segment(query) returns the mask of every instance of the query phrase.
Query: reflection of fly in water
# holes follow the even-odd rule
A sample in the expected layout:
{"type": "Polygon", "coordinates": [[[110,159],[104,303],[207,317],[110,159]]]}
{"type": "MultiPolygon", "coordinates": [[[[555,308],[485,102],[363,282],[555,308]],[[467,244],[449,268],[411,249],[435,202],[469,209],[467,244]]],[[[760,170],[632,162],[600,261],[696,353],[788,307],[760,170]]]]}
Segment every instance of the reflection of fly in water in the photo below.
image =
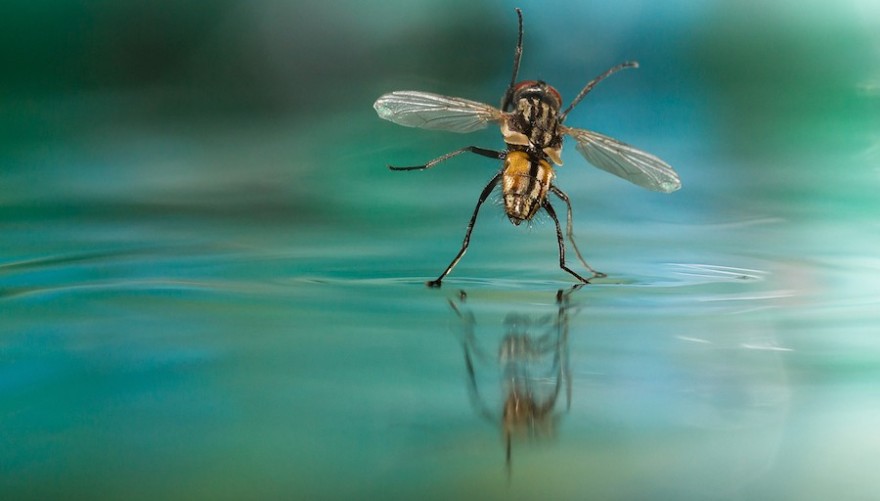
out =
{"type": "Polygon", "coordinates": [[[512,78],[502,100],[500,109],[479,102],[418,91],[397,91],[383,95],[373,104],[380,118],[405,126],[465,133],[485,128],[491,121],[499,125],[506,145],[506,152],[470,146],[445,154],[425,164],[411,167],[389,167],[393,170],[424,170],[460,154],[468,152],[503,161],[502,168],[483,189],[468,225],[462,246],[447,268],[434,280],[426,283],[437,288],[466,252],[479,209],[500,181],[502,188],[505,212],[514,225],[531,220],[542,207],[555,223],[561,268],[583,283],[589,281],[566,265],[564,239],[556,213],[548,198],[550,191],[567,205],[567,236],[579,260],[595,277],[604,275],[591,268],[582,257],[573,238],[570,198],[553,183],[555,174],[552,164],[561,165],[562,138],[567,135],[576,140],[576,148],[587,161],[600,168],[650,190],[668,193],[680,188],[680,178],[670,166],[658,158],[607,136],[583,129],[572,128],[562,125],[568,114],[600,81],[619,70],[639,66],[633,60],[613,67],[589,82],[563,112],[561,96],[555,88],[540,80],[516,82],[522,51],[522,13],[516,9],[519,21],[519,34],[515,53],[512,78]]]}
{"type": "Polygon", "coordinates": [[[557,313],[537,318],[519,313],[509,313],[504,320],[505,333],[500,343],[496,361],[503,384],[500,411],[486,403],[486,397],[481,394],[474,360],[487,364],[492,361],[480,347],[476,339],[474,314],[464,308],[466,294],[462,291],[460,304],[450,301],[451,306],[461,321],[463,328],[463,346],[471,400],[478,412],[492,423],[500,424],[505,445],[507,467],[510,469],[512,442],[515,438],[540,439],[554,437],[558,414],[554,412],[558,398],[564,385],[566,398],[566,411],[571,405],[571,379],[568,358],[569,295],[574,289],[567,293],[557,292],[557,313]]]}

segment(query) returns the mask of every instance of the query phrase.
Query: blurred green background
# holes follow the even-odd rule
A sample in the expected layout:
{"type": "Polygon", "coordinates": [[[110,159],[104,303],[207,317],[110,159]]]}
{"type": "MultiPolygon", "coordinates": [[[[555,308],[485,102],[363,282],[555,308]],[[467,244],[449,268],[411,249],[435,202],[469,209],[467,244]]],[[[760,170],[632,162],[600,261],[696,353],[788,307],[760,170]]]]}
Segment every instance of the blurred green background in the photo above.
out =
{"type": "Polygon", "coordinates": [[[493,496],[705,499],[714,497],[835,499],[880,497],[873,469],[880,447],[873,425],[880,416],[877,277],[880,273],[880,4],[874,1],[426,1],[29,1],[8,0],[0,12],[0,498],[164,498],[493,496]],[[569,144],[556,182],[573,200],[576,232],[591,264],[611,277],[571,295],[579,313],[571,321],[573,404],[552,447],[518,447],[513,477],[505,478],[498,430],[484,426],[468,403],[460,345],[448,299],[467,288],[479,323],[499,329],[505,313],[538,310],[555,315],[555,290],[571,284],[558,268],[552,224],[514,229],[495,206],[484,208],[468,254],[439,292],[423,287],[454,255],[479,191],[498,166],[487,159],[459,157],[428,172],[392,173],[386,164],[415,165],[462,146],[501,147],[499,132],[491,129],[466,136],[401,128],[377,118],[371,104],[391,90],[422,90],[498,104],[507,83],[516,40],[515,6],[524,11],[525,37],[520,79],[545,79],[570,100],[588,80],[622,60],[639,60],[641,69],[619,73],[596,88],[566,122],[616,137],[668,160],[682,176],[683,188],[671,196],[649,193],[588,166],[569,144]]]}
{"type": "MultiPolygon", "coordinates": [[[[515,30],[512,2],[390,2],[368,6],[358,2],[219,1],[215,2],[10,2],[4,2],[0,29],[2,117],[2,202],[5,207],[95,201],[222,210],[269,208],[301,217],[349,217],[372,204],[359,189],[380,190],[388,172],[353,165],[356,159],[377,158],[380,168],[392,152],[420,161],[462,141],[498,142],[490,132],[476,139],[412,133],[370,120],[370,104],[379,94],[395,89],[416,88],[496,103],[508,76],[515,30]]],[[[705,153],[747,160],[748,172],[727,172],[715,162],[675,162],[689,186],[699,187],[708,176],[729,190],[740,183],[762,184],[785,175],[795,191],[801,177],[822,177],[831,197],[844,197],[860,214],[874,208],[873,185],[853,181],[876,161],[878,70],[876,10],[874,2],[720,2],[626,2],[612,6],[573,2],[524,3],[527,33],[522,78],[543,77],[571,97],[583,83],[607,67],[625,59],[639,59],[643,68],[604,83],[572,118],[573,123],[615,135],[648,136],[653,144],[671,143],[664,156],[705,153]],[[765,165],[776,162],[779,174],[769,173],[765,165]]]]}

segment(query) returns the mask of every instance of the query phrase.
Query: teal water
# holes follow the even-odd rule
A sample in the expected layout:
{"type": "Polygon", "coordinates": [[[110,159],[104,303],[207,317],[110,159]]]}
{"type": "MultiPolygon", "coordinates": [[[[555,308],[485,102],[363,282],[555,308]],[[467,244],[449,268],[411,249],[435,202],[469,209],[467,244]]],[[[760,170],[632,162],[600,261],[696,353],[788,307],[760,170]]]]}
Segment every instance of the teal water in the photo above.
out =
{"type": "MultiPolygon", "coordinates": [[[[757,33],[793,61],[783,68],[746,64],[767,46],[725,43],[726,30],[694,29],[692,45],[668,35],[673,26],[701,26],[709,12],[622,29],[604,50],[638,53],[644,68],[595,92],[571,116],[572,123],[608,133],[658,154],[677,168],[685,186],[671,196],[646,192],[586,165],[569,143],[557,181],[573,200],[576,236],[589,262],[609,276],[577,289],[558,267],[553,223],[544,217],[527,228],[510,226],[495,199],[482,210],[469,252],[439,290],[424,287],[454,256],[480,189],[498,166],[487,158],[460,158],[427,172],[392,173],[384,165],[417,163],[464,145],[500,146],[496,130],[467,136],[404,129],[379,121],[369,106],[379,93],[410,86],[452,93],[443,76],[415,63],[419,47],[386,54],[355,90],[347,86],[363,66],[342,72],[300,54],[325,84],[270,75],[336,101],[324,108],[276,97],[277,113],[249,112],[235,90],[205,111],[198,75],[181,86],[39,91],[17,88],[6,116],[0,191],[0,487],[3,499],[191,499],[510,498],[585,499],[870,499],[880,497],[875,465],[880,457],[880,415],[879,258],[876,63],[830,75],[800,62],[802,53],[836,65],[869,46],[853,34],[817,53],[812,39],[771,31],[757,33]],[[513,388],[527,388],[540,409],[513,427],[501,412],[513,388]],[[510,460],[506,459],[506,431],[511,430],[510,460]],[[651,60],[674,61],[665,70],[651,60]]],[[[577,62],[545,48],[552,29],[545,15],[534,15],[532,58],[545,60],[567,96],[590,74],[604,70],[604,55],[577,62]]],[[[454,93],[491,101],[505,80],[467,57],[464,72],[483,72],[454,93]]],[[[486,33],[468,31],[451,16],[431,36],[450,30],[481,41],[486,33]]],[[[387,47],[369,22],[346,20],[374,37],[361,51],[387,47]]],[[[506,41],[511,35],[505,20],[489,27],[506,41]]],[[[828,37],[838,28],[800,20],[828,37]]],[[[449,73],[460,50],[436,63],[449,73]]],[[[195,50],[195,68],[210,58],[195,50]]],[[[524,71],[538,71],[535,59],[524,62],[524,71]]],[[[507,65],[509,49],[497,43],[507,65]]]]}
{"type": "Polygon", "coordinates": [[[880,448],[872,425],[880,415],[876,387],[878,377],[877,298],[873,281],[880,263],[868,253],[878,240],[874,222],[840,222],[832,215],[808,221],[774,203],[775,189],[751,200],[777,208],[754,210],[748,219],[693,220],[670,199],[631,222],[617,214],[587,215],[581,236],[592,262],[610,276],[571,293],[568,344],[572,406],[556,402],[554,433],[542,440],[514,440],[510,473],[506,470],[500,417],[493,422],[472,405],[462,345],[463,325],[449,303],[464,289],[474,318],[481,394],[487,408],[500,413],[506,377],[497,355],[509,313],[539,319],[556,313],[556,290],[571,287],[567,276],[556,268],[552,228],[545,223],[522,231],[488,210],[465,260],[439,291],[424,287],[423,281],[437,273],[455,250],[467,204],[455,218],[429,213],[427,226],[346,226],[332,232],[283,217],[186,214],[113,205],[78,211],[38,209],[10,211],[3,218],[6,247],[2,268],[3,335],[2,348],[3,490],[24,497],[288,497],[452,496],[461,495],[596,497],[825,497],[854,482],[866,493],[878,493],[871,460],[880,448]]]}

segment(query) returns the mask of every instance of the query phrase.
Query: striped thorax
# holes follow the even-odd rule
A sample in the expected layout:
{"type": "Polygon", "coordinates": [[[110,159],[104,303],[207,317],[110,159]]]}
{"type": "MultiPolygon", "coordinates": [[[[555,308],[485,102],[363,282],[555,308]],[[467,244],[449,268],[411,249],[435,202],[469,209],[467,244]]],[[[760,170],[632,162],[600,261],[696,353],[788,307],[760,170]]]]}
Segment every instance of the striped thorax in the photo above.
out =
{"type": "Polygon", "coordinates": [[[560,130],[559,115],[561,104],[561,97],[556,89],[542,81],[530,81],[519,82],[514,89],[512,103],[514,107],[502,124],[501,129],[505,142],[513,149],[523,149],[540,157],[547,156],[554,164],[562,165],[560,156],[562,144],[562,134],[560,130]]]}

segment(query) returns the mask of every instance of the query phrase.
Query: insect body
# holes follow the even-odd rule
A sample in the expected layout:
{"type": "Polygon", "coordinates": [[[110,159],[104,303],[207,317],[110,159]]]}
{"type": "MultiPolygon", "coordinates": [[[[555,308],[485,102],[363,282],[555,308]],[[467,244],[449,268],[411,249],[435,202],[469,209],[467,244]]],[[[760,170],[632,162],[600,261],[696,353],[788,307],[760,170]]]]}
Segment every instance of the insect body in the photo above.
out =
{"type": "Polygon", "coordinates": [[[468,225],[462,246],[453,260],[438,278],[428,282],[428,286],[437,287],[466,252],[479,209],[497,185],[501,182],[505,212],[514,225],[531,220],[542,207],[553,220],[556,226],[560,267],[583,283],[589,283],[587,279],[566,266],[563,234],[555,211],[547,196],[551,192],[567,205],[567,235],[580,261],[595,277],[605,275],[591,268],[583,258],[573,238],[571,206],[568,196],[554,184],[555,172],[552,165],[562,165],[561,154],[564,134],[576,141],[576,148],[586,160],[600,168],[650,190],[669,193],[680,188],[680,178],[670,166],[658,158],[612,138],[588,130],[572,128],[563,125],[566,116],[601,80],[622,69],[638,67],[637,62],[625,62],[611,68],[588,83],[565,110],[561,111],[562,100],[558,91],[543,81],[530,80],[516,83],[522,51],[522,13],[516,9],[519,21],[519,34],[514,59],[513,75],[499,109],[479,102],[418,91],[396,91],[383,95],[373,105],[380,117],[405,126],[465,133],[484,128],[491,122],[499,124],[507,151],[498,151],[470,146],[453,151],[421,165],[409,167],[388,166],[393,170],[425,170],[462,153],[469,152],[503,161],[503,167],[483,189],[468,225]]]}
{"type": "Polygon", "coordinates": [[[506,155],[502,179],[502,187],[505,210],[511,222],[516,225],[532,219],[541,207],[546,198],[554,176],[553,169],[546,160],[524,152],[513,150],[506,155]]]}

